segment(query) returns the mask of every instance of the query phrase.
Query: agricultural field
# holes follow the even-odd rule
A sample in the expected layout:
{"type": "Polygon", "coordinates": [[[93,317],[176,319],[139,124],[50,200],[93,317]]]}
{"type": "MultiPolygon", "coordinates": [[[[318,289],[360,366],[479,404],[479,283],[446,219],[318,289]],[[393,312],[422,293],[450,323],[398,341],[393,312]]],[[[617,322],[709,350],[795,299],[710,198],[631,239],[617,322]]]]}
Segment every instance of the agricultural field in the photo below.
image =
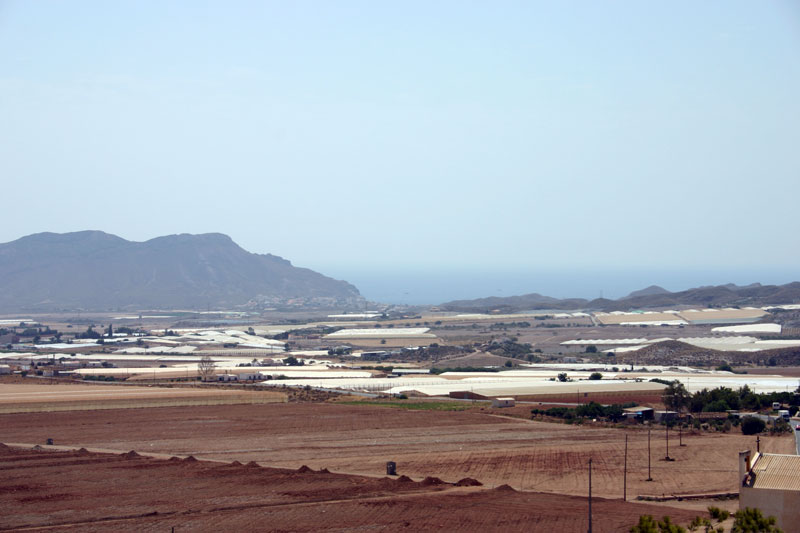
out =
{"type": "MultiPolygon", "coordinates": [[[[326,322],[267,326],[203,329],[165,319],[140,348],[97,347],[90,353],[77,353],[11,352],[3,362],[31,366],[27,378],[19,374],[0,378],[0,440],[14,448],[0,451],[0,506],[20,511],[0,517],[0,528],[39,527],[50,530],[153,530],[270,529],[302,531],[366,529],[522,531],[535,522],[539,530],[581,531],[587,528],[585,508],[591,458],[597,532],[627,530],[642,514],[671,515],[684,523],[709,504],[735,509],[737,500],[685,500],[687,496],[737,493],[738,451],[756,448],[755,437],[712,431],[670,432],[668,452],[664,426],[654,426],[649,443],[646,425],[613,425],[587,419],[576,425],[531,419],[530,410],[546,403],[636,403],[661,407],[663,384],[649,382],[652,377],[681,380],[690,391],[718,386],[787,391],[796,387],[796,370],[779,379],[776,366],[753,368],[750,376],[716,371],[710,362],[702,369],[684,368],[698,348],[689,345],[687,355],[638,353],[606,355],[614,347],[662,338],[698,338],[710,335],[711,326],[599,326],[588,316],[548,317],[512,316],[430,317],[383,323],[381,329],[362,322],[337,324],[365,332],[353,344],[353,354],[328,352],[325,347],[345,342],[334,335],[326,342],[326,322]],[[217,373],[261,373],[275,389],[233,384],[198,385],[196,367],[203,354],[214,358],[217,373]],[[517,407],[493,410],[488,402],[424,398],[425,393],[446,395],[454,388],[481,397],[514,396],[517,407]],[[284,364],[250,337],[268,334],[285,334],[293,360],[284,364]],[[48,359],[68,361],[74,378],[36,378],[29,374],[48,359]],[[395,341],[411,350],[393,350],[388,360],[362,360],[357,352],[394,347],[395,341]],[[394,461],[407,483],[384,479],[386,461],[394,461]],[[350,396],[329,391],[337,387],[354,388],[356,382],[369,385],[350,396]],[[100,502],[109,491],[125,493],[119,504],[100,502]],[[87,382],[112,375],[132,383],[87,382]],[[622,502],[627,441],[627,503],[622,502]],[[481,482],[480,487],[452,485],[465,478],[481,482]],[[415,365],[424,373],[437,366],[430,374],[404,375],[415,365]],[[410,398],[380,399],[388,390],[410,398]],[[650,504],[634,503],[639,498],[669,500],[650,504]],[[161,336],[169,328],[181,335],[161,336]],[[438,346],[417,349],[435,340],[438,346]],[[597,370],[603,379],[590,379],[597,370]]],[[[793,436],[761,436],[761,451],[793,453],[793,436]]],[[[716,332],[717,341],[736,332],[716,332]]]]}
{"type": "Polygon", "coordinates": [[[279,392],[229,390],[214,388],[189,388],[143,387],[82,384],[52,384],[6,383],[0,382],[0,413],[20,413],[154,407],[175,406],[198,406],[240,404],[256,404],[280,402],[286,401],[286,395],[279,392]]]}
{"type": "MultiPolygon", "coordinates": [[[[388,531],[420,531],[424,530],[509,532],[520,531],[586,531],[588,523],[586,498],[515,491],[507,487],[491,489],[474,485],[474,480],[463,480],[458,487],[432,477],[419,482],[399,478],[354,476],[307,469],[276,469],[249,463],[199,461],[191,457],[154,458],[131,452],[112,454],[91,452],[86,450],[68,451],[47,447],[43,450],[12,448],[0,444],[0,509],[0,529],[13,531],[33,528],[51,531],[295,531],[299,532],[375,530],[388,531]]],[[[697,513],[680,509],[597,498],[593,502],[593,531],[606,532],[625,530],[643,514],[669,514],[678,522],[687,523],[697,513]]]]}
{"type": "MultiPolygon", "coordinates": [[[[452,483],[464,477],[476,478],[489,488],[507,484],[515,489],[583,496],[588,490],[588,458],[594,459],[594,494],[612,499],[622,497],[625,434],[629,439],[628,470],[628,497],[736,492],[738,451],[755,447],[755,439],[736,432],[683,434],[684,447],[679,447],[677,432],[671,434],[669,455],[676,461],[663,461],[666,454],[663,428],[652,432],[651,472],[653,481],[647,482],[647,430],[546,423],[504,416],[502,410],[477,405],[465,411],[415,410],[381,406],[326,403],[292,403],[284,404],[213,406],[199,408],[177,407],[94,412],[10,414],[0,415],[4,442],[32,445],[53,437],[55,444],[120,451],[131,450],[193,456],[198,458],[242,462],[256,461],[273,467],[327,469],[335,472],[373,476],[383,474],[386,461],[397,461],[398,472],[419,480],[432,475],[452,483]]],[[[793,437],[761,437],[761,450],[779,453],[793,453],[793,437]]]]}

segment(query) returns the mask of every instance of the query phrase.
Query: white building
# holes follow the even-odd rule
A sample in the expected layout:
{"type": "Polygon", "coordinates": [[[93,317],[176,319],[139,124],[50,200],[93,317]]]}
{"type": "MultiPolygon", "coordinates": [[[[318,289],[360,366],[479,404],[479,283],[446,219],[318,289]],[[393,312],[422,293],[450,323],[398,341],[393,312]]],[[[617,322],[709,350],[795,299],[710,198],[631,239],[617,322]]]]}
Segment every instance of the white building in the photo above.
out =
{"type": "Polygon", "coordinates": [[[759,453],[752,454],[749,450],[739,454],[739,508],[758,508],[764,516],[774,516],[777,520],[777,525],[785,531],[796,531],[800,520],[800,455],[790,455],[759,453]]]}
{"type": "Polygon", "coordinates": [[[492,407],[494,408],[515,407],[515,398],[511,397],[503,397],[501,398],[494,398],[492,401],[492,407]]]}

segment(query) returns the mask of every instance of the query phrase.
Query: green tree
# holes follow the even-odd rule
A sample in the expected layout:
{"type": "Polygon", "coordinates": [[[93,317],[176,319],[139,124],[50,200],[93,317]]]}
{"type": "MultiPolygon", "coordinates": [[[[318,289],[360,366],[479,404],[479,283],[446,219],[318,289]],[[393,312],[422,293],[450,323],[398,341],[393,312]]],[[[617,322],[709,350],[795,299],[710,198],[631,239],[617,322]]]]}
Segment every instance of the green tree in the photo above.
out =
{"type": "Polygon", "coordinates": [[[747,416],[742,419],[741,430],[744,435],[752,435],[760,433],[767,427],[764,421],[758,418],[750,416],[747,416]]]}
{"type": "Polygon", "coordinates": [[[602,380],[603,375],[599,372],[594,372],[589,376],[589,380],[602,380]]]}
{"type": "Polygon", "coordinates": [[[569,381],[568,374],[566,373],[559,373],[557,377],[558,381],[561,382],[565,382],[569,381]]]}
{"type": "Polygon", "coordinates": [[[663,394],[662,400],[667,408],[681,413],[690,403],[691,396],[683,384],[676,380],[668,385],[663,394]]]}

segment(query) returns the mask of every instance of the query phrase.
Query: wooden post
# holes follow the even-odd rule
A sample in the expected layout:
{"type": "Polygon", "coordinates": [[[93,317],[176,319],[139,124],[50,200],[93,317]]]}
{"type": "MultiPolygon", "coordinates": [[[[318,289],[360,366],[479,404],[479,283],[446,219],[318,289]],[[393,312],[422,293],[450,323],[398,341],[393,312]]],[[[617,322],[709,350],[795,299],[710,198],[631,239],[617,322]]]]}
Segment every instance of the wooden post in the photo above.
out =
{"type": "Polygon", "coordinates": [[[653,481],[652,477],[651,476],[651,428],[648,428],[648,477],[646,481],[653,481]]]}
{"type": "Polygon", "coordinates": [[[588,509],[588,518],[589,520],[588,533],[592,533],[592,460],[590,457],[589,462],[589,486],[588,509]]]}
{"type": "Polygon", "coordinates": [[[623,501],[627,501],[627,463],[628,441],[628,436],[626,433],[625,438],[625,443],[624,466],[624,474],[623,495],[623,501]]]}

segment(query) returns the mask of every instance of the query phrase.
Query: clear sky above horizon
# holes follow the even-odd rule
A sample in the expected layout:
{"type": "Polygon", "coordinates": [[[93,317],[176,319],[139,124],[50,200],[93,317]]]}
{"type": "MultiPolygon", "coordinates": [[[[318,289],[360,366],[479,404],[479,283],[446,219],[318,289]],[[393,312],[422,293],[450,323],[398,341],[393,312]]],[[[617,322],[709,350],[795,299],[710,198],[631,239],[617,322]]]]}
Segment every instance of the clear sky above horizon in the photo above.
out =
{"type": "Polygon", "coordinates": [[[29,2],[0,0],[0,170],[3,202],[0,212],[0,243],[35,232],[98,229],[135,241],[173,233],[224,232],[249,251],[278,254],[297,264],[354,281],[363,273],[582,271],[601,265],[605,271],[697,271],[800,272],[800,225],[797,213],[800,181],[800,4],[794,1],[574,2],[361,1],[271,2],[29,2]]]}

